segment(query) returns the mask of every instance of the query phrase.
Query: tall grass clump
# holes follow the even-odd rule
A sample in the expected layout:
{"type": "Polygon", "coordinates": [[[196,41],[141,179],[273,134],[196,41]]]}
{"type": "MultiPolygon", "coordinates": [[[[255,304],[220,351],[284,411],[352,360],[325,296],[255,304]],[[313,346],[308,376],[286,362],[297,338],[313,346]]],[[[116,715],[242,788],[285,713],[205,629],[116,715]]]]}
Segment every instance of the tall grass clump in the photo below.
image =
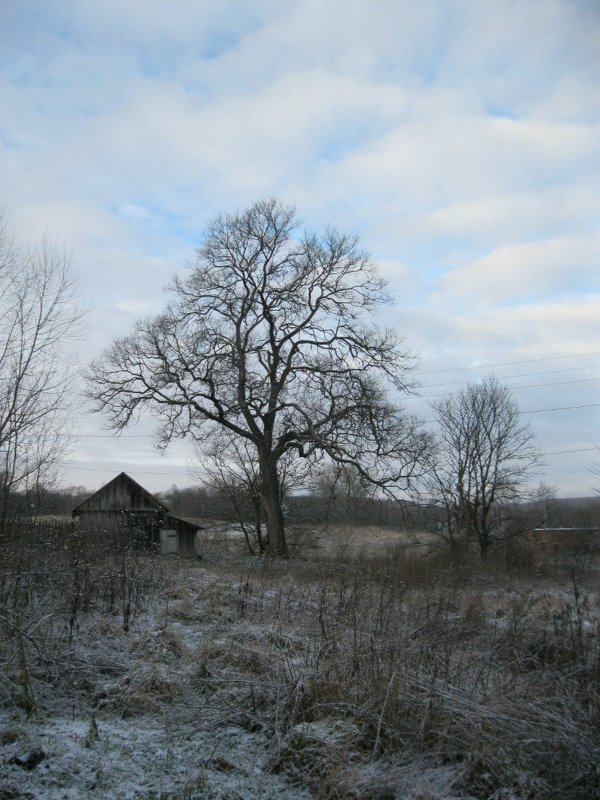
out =
{"type": "Polygon", "coordinates": [[[35,683],[62,679],[78,667],[74,645],[82,623],[92,613],[106,614],[120,621],[123,631],[127,632],[140,611],[162,584],[160,566],[156,560],[126,546],[116,546],[112,538],[102,531],[80,531],[64,520],[29,521],[20,519],[8,524],[2,540],[3,561],[0,570],[0,703],[21,705],[29,714],[41,708],[35,683]]]}
{"type": "Polygon", "coordinates": [[[590,582],[589,565],[582,573],[561,567],[561,580],[541,576],[535,564],[529,573],[512,569],[503,556],[482,566],[469,557],[452,561],[439,554],[408,561],[392,553],[378,559],[283,566],[274,564],[245,576],[246,608],[252,608],[252,596],[277,630],[303,631],[304,645],[269,663],[278,673],[277,697],[262,705],[263,724],[272,727],[277,746],[270,768],[310,781],[319,798],[382,796],[401,787],[401,778],[389,779],[391,766],[422,760],[453,769],[453,791],[474,797],[498,797],[505,790],[518,797],[577,798],[600,795],[600,634],[597,593],[590,582]],[[383,782],[372,779],[376,766],[387,765],[383,782]],[[265,609],[261,586],[267,580],[271,606],[265,609]],[[368,773],[371,795],[360,777],[368,773]]]}

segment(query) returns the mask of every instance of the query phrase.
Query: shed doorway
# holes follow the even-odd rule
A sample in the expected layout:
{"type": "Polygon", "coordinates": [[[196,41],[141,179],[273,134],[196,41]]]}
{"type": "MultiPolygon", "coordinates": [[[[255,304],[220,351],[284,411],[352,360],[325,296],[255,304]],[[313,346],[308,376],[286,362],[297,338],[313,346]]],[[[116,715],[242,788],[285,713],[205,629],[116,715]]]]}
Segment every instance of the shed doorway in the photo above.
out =
{"type": "Polygon", "coordinates": [[[160,542],[161,554],[165,555],[168,554],[176,554],[178,551],[178,536],[176,530],[164,529],[160,533],[160,542]]]}

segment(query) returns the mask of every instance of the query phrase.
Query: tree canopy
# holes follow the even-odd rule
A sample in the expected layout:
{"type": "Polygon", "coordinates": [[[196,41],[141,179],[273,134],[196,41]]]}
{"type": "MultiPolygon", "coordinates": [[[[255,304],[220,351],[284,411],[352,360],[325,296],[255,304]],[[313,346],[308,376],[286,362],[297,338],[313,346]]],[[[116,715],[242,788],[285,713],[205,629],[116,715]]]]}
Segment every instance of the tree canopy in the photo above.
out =
{"type": "Polygon", "coordinates": [[[106,413],[114,429],[122,429],[147,409],[160,421],[159,442],[164,447],[175,437],[189,436],[204,445],[216,431],[224,431],[247,442],[257,462],[268,533],[268,553],[286,554],[278,464],[286,452],[313,461],[324,458],[354,466],[365,482],[399,485],[412,477],[427,441],[415,420],[401,413],[388,397],[387,388],[403,393],[410,388],[409,369],[413,361],[395,332],[377,326],[372,314],[389,299],[383,282],[356,238],[328,228],[319,234],[299,231],[294,209],[267,199],[240,213],[218,217],[211,222],[187,274],[170,285],[171,301],[161,315],[137,322],[131,334],[116,341],[89,369],[89,387],[96,409],[106,413]]]}

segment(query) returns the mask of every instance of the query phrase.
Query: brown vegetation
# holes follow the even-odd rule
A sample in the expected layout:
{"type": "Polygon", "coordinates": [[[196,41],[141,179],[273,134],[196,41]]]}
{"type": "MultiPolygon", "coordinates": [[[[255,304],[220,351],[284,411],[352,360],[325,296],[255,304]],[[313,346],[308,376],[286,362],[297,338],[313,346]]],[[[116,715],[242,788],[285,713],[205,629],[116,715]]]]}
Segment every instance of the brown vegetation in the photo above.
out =
{"type": "MultiPolygon", "coordinates": [[[[369,798],[582,798],[600,794],[600,650],[596,563],[587,556],[536,559],[531,555],[479,565],[475,556],[450,562],[444,553],[408,558],[391,548],[379,557],[281,561],[255,559],[242,555],[207,553],[203,562],[155,560],[129,552],[109,552],[96,540],[46,528],[16,531],[4,544],[7,555],[0,577],[0,686],[4,733],[0,786],[19,790],[25,770],[9,758],[34,750],[32,735],[68,714],[86,723],[78,744],[106,765],[98,784],[103,797],[114,797],[125,739],[161,725],[160,746],[184,759],[162,764],[153,795],[177,798],[262,797],[369,798]]],[[[37,765],[27,774],[52,798],[59,746],[45,745],[45,775],[37,765]]],[[[63,786],[82,786],[82,775],[63,776],[63,786]]],[[[141,757],[141,747],[128,755],[133,766],[141,757]]]]}

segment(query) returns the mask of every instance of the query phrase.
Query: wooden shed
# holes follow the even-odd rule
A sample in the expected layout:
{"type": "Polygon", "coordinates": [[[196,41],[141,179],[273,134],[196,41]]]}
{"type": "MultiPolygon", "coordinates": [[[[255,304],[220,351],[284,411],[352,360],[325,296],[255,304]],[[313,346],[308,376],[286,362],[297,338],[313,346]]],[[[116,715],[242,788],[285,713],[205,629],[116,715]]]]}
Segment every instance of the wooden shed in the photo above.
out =
{"type": "Polygon", "coordinates": [[[172,515],[164,504],[124,472],[122,472],[73,509],[72,515],[79,529],[83,530],[106,531],[118,539],[136,547],[166,553],[186,553],[191,554],[195,552],[195,536],[202,527],[187,520],[172,515]]]}

